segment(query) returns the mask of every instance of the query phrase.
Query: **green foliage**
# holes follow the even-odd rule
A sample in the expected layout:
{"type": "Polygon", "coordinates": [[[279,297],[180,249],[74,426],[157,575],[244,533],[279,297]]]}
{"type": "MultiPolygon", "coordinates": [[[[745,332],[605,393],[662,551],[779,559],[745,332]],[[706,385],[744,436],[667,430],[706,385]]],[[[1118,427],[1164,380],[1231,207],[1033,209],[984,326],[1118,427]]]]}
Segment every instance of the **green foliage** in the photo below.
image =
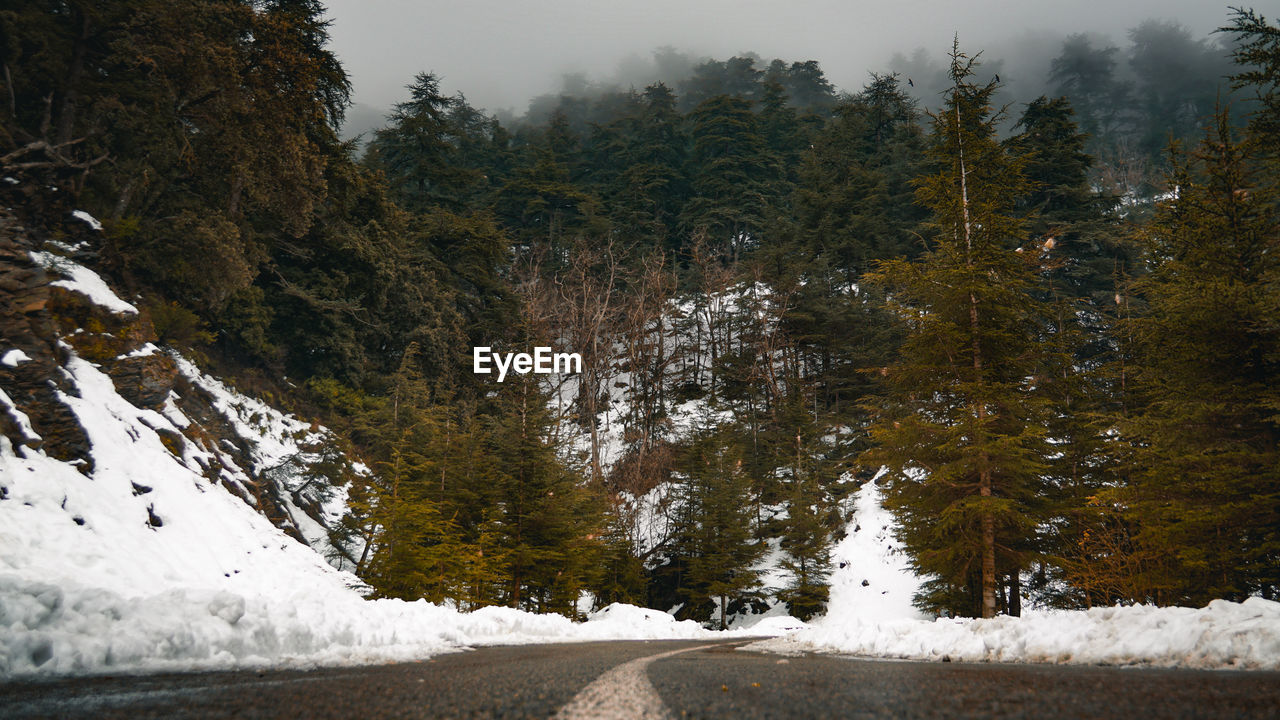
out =
{"type": "Polygon", "coordinates": [[[689,176],[693,195],[684,208],[681,226],[689,232],[701,230],[708,234],[715,248],[728,248],[734,254],[758,245],[770,207],[788,192],[779,158],[770,149],[747,100],[731,95],[716,95],[701,103],[690,114],[692,149],[689,158],[689,176]]]}
{"type": "Polygon", "coordinates": [[[214,340],[214,335],[205,329],[204,324],[196,314],[174,302],[155,302],[147,306],[148,313],[158,338],[161,342],[179,348],[188,349],[210,343],[214,340]]]}
{"type": "Polygon", "coordinates": [[[1273,159],[1280,144],[1280,27],[1270,24],[1265,17],[1253,10],[1240,8],[1233,10],[1230,24],[1219,30],[1235,35],[1238,42],[1232,54],[1237,67],[1232,79],[1233,87],[1252,90],[1257,104],[1250,119],[1250,129],[1258,143],[1260,152],[1269,153],[1273,159]]]}
{"type": "Polygon", "coordinates": [[[482,170],[467,163],[468,155],[483,154],[493,139],[491,129],[462,98],[449,98],[440,94],[438,78],[429,73],[419,73],[408,87],[411,100],[396,104],[386,127],[377,131],[367,151],[366,162],[372,167],[383,171],[393,195],[400,205],[409,210],[420,212],[438,208],[457,212],[466,208],[471,200],[485,189],[485,178],[482,170]]]}
{"type": "Polygon", "coordinates": [[[507,380],[498,391],[493,410],[487,417],[486,451],[493,459],[493,482],[497,492],[498,529],[502,546],[509,554],[509,569],[505,578],[504,596],[507,604],[544,612],[553,611],[577,617],[577,602],[582,591],[598,584],[604,545],[604,502],[598,487],[585,485],[581,476],[574,472],[557,457],[557,449],[550,439],[550,421],[547,396],[531,376],[521,375],[507,380]]]}
{"type": "Polygon", "coordinates": [[[1040,310],[1033,299],[1034,269],[1018,249],[1024,225],[1014,212],[1013,200],[1024,186],[1023,163],[997,143],[991,98],[997,86],[973,82],[974,62],[956,49],[952,54],[951,77],[953,85],[933,123],[930,153],[939,170],[919,180],[919,198],[932,212],[933,247],[917,262],[886,260],[872,279],[885,287],[906,334],[897,360],[882,371],[887,393],[877,403],[871,435],[878,447],[866,453],[863,460],[891,471],[886,501],[902,528],[901,537],[917,570],[936,577],[933,596],[919,598],[924,606],[946,604],[953,613],[988,617],[996,614],[996,577],[1025,568],[1036,525],[1035,509],[1045,469],[1045,403],[1033,384],[1042,355],[1040,310]],[[965,588],[977,588],[960,603],[954,600],[965,588]]]}
{"type": "Polygon", "coordinates": [[[729,603],[751,600],[751,591],[758,582],[759,573],[753,566],[767,548],[754,536],[752,480],[745,472],[742,450],[744,439],[732,425],[716,426],[706,422],[692,439],[681,464],[686,477],[680,487],[677,556],[683,558],[684,570],[679,583],[679,593],[689,607],[688,614],[703,619],[702,613],[714,606],[720,629],[726,628],[729,603]]]}
{"type": "Polygon", "coordinates": [[[1145,576],[1148,598],[1157,602],[1200,605],[1213,598],[1241,599],[1256,592],[1273,593],[1279,583],[1280,482],[1276,387],[1280,387],[1280,331],[1274,321],[1280,303],[1277,246],[1280,241],[1280,223],[1274,178],[1263,176],[1254,140],[1237,140],[1224,111],[1192,158],[1173,158],[1176,196],[1163,203],[1145,234],[1152,271],[1134,286],[1148,304],[1148,311],[1128,324],[1135,338],[1138,366],[1134,374],[1134,411],[1120,424],[1132,446],[1130,488],[1118,494],[1137,529],[1135,543],[1164,559],[1145,576]]]}

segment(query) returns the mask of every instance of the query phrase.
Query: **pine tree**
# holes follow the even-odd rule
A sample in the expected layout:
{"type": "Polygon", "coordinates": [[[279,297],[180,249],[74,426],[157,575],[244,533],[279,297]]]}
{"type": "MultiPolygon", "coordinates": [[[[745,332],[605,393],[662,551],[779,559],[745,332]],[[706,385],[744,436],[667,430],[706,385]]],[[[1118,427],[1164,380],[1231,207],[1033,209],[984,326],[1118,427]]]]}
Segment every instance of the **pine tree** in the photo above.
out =
{"type": "Polygon", "coordinates": [[[716,427],[707,422],[696,434],[687,451],[683,469],[687,474],[680,491],[681,530],[680,553],[687,558],[687,566],[678,589],[689,607],[688,612],[696,616],[707,605],[714,605],[720,629],[726,629],[730,602],[748,599],[749,592],[759,581],[759,572],[752,567],[766,547],[754,537],[751,483],[745,472],[741,447],[742,439],[731,427],[716,427]]]}
{"type": "Polygon", "coordinates": [[[1250,119],[1250,131],[1257,141],[1257,149],[1274,160],[1280,160],[1280,26],[1271,24],[1265,17],[1251,9],[1235,9],[1232,14],[1231,23],[1218,31],[1234,34],[1238,41],[1233,56],[1238,71],[1232,77],[1233,88],[1251,90],[1258,103],[1250,119]]]}
{"type": "Polygon", "coordinates": [[[690,232],[704,230],[717,249],[727,249],[732,257],[758,243],[771,207],[784,193],[780,166],[777,157],[769,150],[749,101],[734,96],[718,95],[702,103],[689,114],[693,148],[688,160],[692,197],[683,209],[682,226],[690,232]]]}
{"type": "Polygon", "coordinates": [[[363,477],[354,493],[353,511],[361,520],[366,556],[359,565],[363,576],[382,596],[409,600],[424,599],[434,602],[457,596],[456,581],[460,573],[459,561],[466,555],[456,524],[443,515],[432,490],[441,459],[431,451],[434,438],[439,432],[439,412],[424,405],[427,397],[417,365],[418,353],[416,344],[411,344],[393,380],[390,395],[357,420],[372,442],[368,449],[374,460],[371,474],[363,477]]]}
{"type": "Polygon", "coordinates": [[[376,132],[367,152],[366,163],[384,172],[394,196],[405,208],[418,212],[439,208],[457,212],[463,209],[465,201],[481,181],[481,172],[462,166],[459,147],[460,131],[455,126],[455,112],[461,105],[460,99],[443,96],[438,79],[431,73],[418,73],[409,88],[410,100],[395,105],[388,127],[376,132]]]}
{"type": "Polygon", "coordinates": [[[1134,288],[1148,302],[1148,313],[1131,321],[1139,360],[1134,380],[1135,411],[1121,426],[1132,448],[1131,489],[1121,495],[1137,528],[1136,544],[1162,562],[1149,568],[1146,585],[1151,596],[1137,600],[1200,605],[1214,598],[1242,599],[1255,592],[1275,596],[1280,582],[1280,431],[1277,421],[1280,399],[1280,328],[1275,321],[1280,307],[1280,218],[1275,177],[1262,174],[1253,139],[1238,140],[1224,111],[1190,160],[1175,157],[1170,183],[1176,195],[1161,205],[1145,233],[1153,269],[1134,288]]]}
{"type": "Polygon", "coordinates": [[[495,406],[488,419],[487,448],[493,463],[501,547],[508,556],[504,595],[507,605],[545,612],[559,612],[576,617],[579,596],[585,589],[596,584],[602,552],[605,521],[603,500],[598,486],[588,485],[583,477],[564,464],[550,440],[550,421],[547,396],[530,374],[508,377],[499,390],[495,406]]]}
{"type": "MultiPolygon", "coordinates": [[[[778,523],[779,548],[783,554],[781,566],[790,576],[786,586],[778,591],[777,598],[786,604],[791,615],[805,620],[824,611],[829,595],[830,555],[833,526],[828,488],[836,465],[825,451],[829,450],[823,436],[839,434],[830,425],[836,421],[825,418],[820,422],[814,416],[810,399],[816,388],[798,377],[788,378],[788,397],[777,399],[777,428],[787,441],[776,446],[783,452],[778,469],[785,471],[785,497],[786,517],[778,523]]],[[[834,453],[839,460],[844,460],[842,449],[837,446],[834,453]]]]}
{"type": "Polygon", "coordinates": [[[1120,132],[1128,129],[1124,125],[1133,119],[1124,115],[1132,105],[1132,85],[1119,79],[1117,70],[1119,47],[1095,48],[1090,38],[1082,33],[1067,37],[1058,56],[1052,60],[1049,79],[1054,85],[1055,94],[1068,98],[1080,114],[1080,124],[1096,151],[1101,143],[1115,142],[1120,132]]]}
{"type": "Polygon", "coordinates": [[[1015,128],[1021,131],[1006,142],[1009,150],[1024,159],[1028,193],[1018,201],[1019,212],[1027,218],[1028,250],[1035,252],[1041,262],[1040,287],[1035,291],[1050,310],[1042,339],[1048,363],[1040,375],[1040,387],[1053,404],[1047,426],[1058,452],[1051,458],[1047,481],[1053,486],[1052,498],[1046,498],[1047,512],[1059,519],[1047,524],[1044,551],[1056,559],[1042,561],[1032,587],[1041,600],[1074,606],[1108,602],[1106,597],[1090,595],[1094,591],[1072,587],[1071,577],[1088,575],[1094,561],[1081,549],[1090,535],[1102,532],[1098,507],[1090,501],[1102,487],[1116,483],[1116,464],[1109,454],[1103,416],[1121,400],[1119,384],[1110,375],[1120,347],[1114,330],[1115,298],[1124,280],[1135,272],[1138,251],[1111,211],[1116,202],[1092,189],[1088,176],[1092,160],[1084,151],[1087,137],[1077,129],[1073,110],[1065,98],[1040,98],[1027,105],[1015,128]]]}
{"type": "Polygon", "coordinates": [[[906,333],[899,359],[882,371],[886,389],[870,434],[879,447],[865,454],[864,463],[887,466],[892,474],[886,500],[902,528],[902,538],[917,570],[935,576],[931,596],[918,599],[923,605],[989,617],[997,613],[997,576],[1022,571],[1028,559],[1025,547],[1037,524],[1034,507],[1044,469],[1044,404],[1035,389],[1040,357],[1041,311],[1032,295],[1036,274],[1023,253],[1015,252],[1025,233],[1012,202],[1024,186],[1021,162],[1007,154],[996,138],[996,120],[990,103],[997,84],[975,82],[976,63],[959,51],[957,43],[951,54],[950,78],[953,84],[933,122],[930,156],[939,169],[919,182],[918,199],[932,210],[933,246],[917,264],[899,260],[884,262],[872,279],[886,287],[906,333]]]}

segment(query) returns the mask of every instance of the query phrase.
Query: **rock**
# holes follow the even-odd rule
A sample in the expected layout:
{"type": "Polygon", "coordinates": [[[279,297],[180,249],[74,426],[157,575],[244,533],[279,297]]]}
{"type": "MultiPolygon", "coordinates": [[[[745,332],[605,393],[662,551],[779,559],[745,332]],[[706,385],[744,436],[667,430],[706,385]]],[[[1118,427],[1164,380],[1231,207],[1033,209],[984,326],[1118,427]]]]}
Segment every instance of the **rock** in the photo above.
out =
{"type": "Polygon", "coordinates": [[[105,365],[104,369],[112,379],[119,393],[133,404],[139,407],[158,410],[162,407],[176,384],[178,373],[176,362],[168,355],[158,351],[151,354],[142,356],[128,356],[116,359],[105,365]]]}

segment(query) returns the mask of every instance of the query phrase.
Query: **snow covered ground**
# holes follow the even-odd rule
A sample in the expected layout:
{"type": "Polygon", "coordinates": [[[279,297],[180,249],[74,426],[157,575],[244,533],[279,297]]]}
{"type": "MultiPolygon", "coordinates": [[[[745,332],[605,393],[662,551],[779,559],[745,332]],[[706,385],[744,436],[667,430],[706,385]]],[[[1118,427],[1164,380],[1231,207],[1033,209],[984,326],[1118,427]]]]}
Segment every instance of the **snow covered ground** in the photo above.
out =
{"type": "Polygon", "coordinates": [[[788,653],[811,651],[841,653],[868,657],[979,662],[1029,662],[1159,666],[1201,668],[1280,669],[1280,603],[1252,597],[1241,604],[1218,600],[1201,609],[1142,606],[1096,608],[1085,611],[1029,611],[1019,618],[1002,616],[993,619],[881,620],[831,615],[789,636],[752,644],[751,649],[788,653]]]}
{"type": "Polygon", "coordinates": [[[0,573],[0,677],[105,672],[347,665],[419,659],[472,646],[614,639],[693,638],[716,635],[692,621],[678,622],[663,612],[622,605],[608,606],[580,624],[558,615],[537,615],[508,608],[485,608],[468,614],[422,601],[365,600],[345,588],[318,582],[268,594],[212,589],[175,589],[150,595],[130,597],[99,588],[64,583],[56,585],[0,573]]]}
{"type": "Polygon", "coordinates": [[[1198,668],[1280,668],[1280,603],[1254,598],[1238,603],[1218,600],[1201,609],[1142,606],[1097,608],[1086,610],[1030,610],[1018,618],[1003,616],[992,619],[927,619],[910,604],[919,584],[892,534],[891,516],[880,505],[880,493],[875,483],[866,483],[857,495],[857,513],[850,534],[832,553],[839,566],[834,572],[828,614],[794,633],[748,646],[753,649],[787,654],[812,651],[882,658],[984,662],[1026,662],[1170,666],[1198,668]]]}
{"type": "Polygon", "coordinates": [[[827,617],[856,617],[878,621],[923,619],[924,615],[912,605],[913,597],[922,582],[910,568],[907,557],[894,535],[892,517],[882,505],[882,494],[876,480],[865,483],[855,495],[855,513],[845,538],[833,549],[832,560],[835,567],[832,574],[827,617]]]}
{"type": "MultiPolygon", "coordinates": [[[[0,677],[106,672],[343,664],[415,659],[476,645],[607,639],[691,638],[714,635],[693,621],[679,622],[662,612],[620,605],[604,608],[580,624],[563,617],[494,607],[467,614],[424,602],[363,599],[363,582],[327,563],[317,551],[328,547],[323,526],[309,519],[285,497],[286,508],[312,548],[285,534],[254,509],[253,478],[222,448],[178,437],[191,422],[172,395],[161,411],[139,409],[118,394],[111,378],[95,365],[73,354],[63,369],[75,390],[60,397],[74,412],[92,442],[93,472],[0,438],[0,677]]],[[[177,366],[193,387],[207,394],[224,419],[247,444],[254,472],[281,467],[290,459],[305,456],[327,433],[232,390],[179,357],[177,366]]],[[[115,313],[136,312],[91,271],[66,259],[40,256],[36,260],[67,278],[58,282],[115,313]]],[[[27,437],[36,435],[27,417],[0,391],[0,412],[7,412],[27,437]]],[[[340,513],[345,500],[340,488],[320,502],[325,515],[340,513]]],[[[0,346],[0,357],[14,365],[27,359],[21,352],[0,346]]],[[[753,632],[783,631],[776,618],[753,632]]]]}

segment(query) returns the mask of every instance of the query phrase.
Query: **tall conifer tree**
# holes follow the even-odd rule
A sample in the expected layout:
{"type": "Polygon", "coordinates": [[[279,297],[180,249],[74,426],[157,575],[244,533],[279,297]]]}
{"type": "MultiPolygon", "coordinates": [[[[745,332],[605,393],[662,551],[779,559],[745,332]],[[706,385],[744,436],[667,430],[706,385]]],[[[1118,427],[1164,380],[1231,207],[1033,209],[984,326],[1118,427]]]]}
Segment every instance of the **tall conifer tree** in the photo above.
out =
{"type": "Polygon", "coordinates": [[[1140,547],[1162,561],[1148,566],[1148,601],[1201,604],[1215,598],[1242,599],[1253,593],[1275,594],[1280,584],[1280,409],[1280,335],[1280,223],[1274,179],[1259,172],[1256,145],[1238,140],[1223,112],[1190,161],[1176,159],[1170,182],[1177,193],[1162,205],[1145,233],[1154,268],[1135,288],[1150,304],[1148,313],[1132,322],[1140,362],[1135,378],[1136,413],[1123,425],[1134,447],[1131,488],[1125,496],[1140,547]]]}
{"type": "Polygon", "coordinates": [[[898,361],[882,370],[887,389],[870,432],[879,447],[865,454],[866,461],[887,466],[892,474],[886,501],[902,526],[902,538],[917,569],[935,577],[928,597],[918,598],[924,606],[989,617],[997,614],[998,575],[1017,572],[1027,563],[1027,545],[1037,528],[1033,511],[1044,468],[1044,404],[1035,389],[1040,357],[1041,311],[1032,295],[1035,271],[1017,249],[1025,230],[1012,205],[1024,185],[1021,163],[1007,153],[996,138],[997,115],[990,104],[997,85],[975,80],[976,62],[959,51],[957,43],[951,54],[951,88],[933,122],[930,155],[939,169],[919,182],[918,199],[932,210],[933,246],[918,263],[895,260],[883,263],[874,278],[889,289],[892,305],[907,332],[898,361]]]}

